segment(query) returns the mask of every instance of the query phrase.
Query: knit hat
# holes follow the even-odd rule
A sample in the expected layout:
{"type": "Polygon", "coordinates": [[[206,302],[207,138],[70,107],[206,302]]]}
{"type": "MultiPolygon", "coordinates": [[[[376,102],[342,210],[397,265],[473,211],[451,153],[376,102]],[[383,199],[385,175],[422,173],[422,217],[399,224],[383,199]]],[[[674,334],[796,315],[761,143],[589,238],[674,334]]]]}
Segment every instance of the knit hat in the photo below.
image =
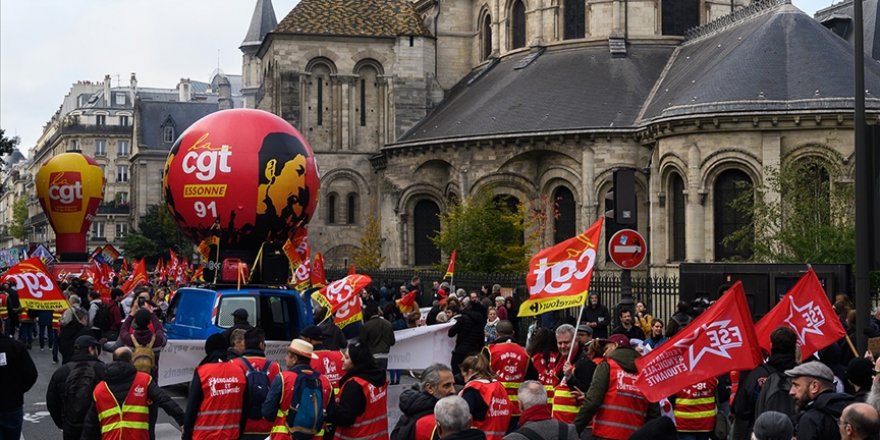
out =
{"type": "Polygon", "coordinates": [[[755,436],[758,440],[789,440],[792,438],[794,429],[791,419],[783,413],[776,411],[767,411],[758,416],[755,422],[753,431],[755,436]]]}
{"type": "Polygon", "coordinates": [[[222,333],[215,333],[210,336],[206,339],[204,348],[206,354],[210,355],[212,353],[216,351],[225,351],[229,344],[227,340],[222,333]]]}
{"type": "Polygon", "coordinates": [[[846,372],[846,379],[863,389],[870,389],[872,385],[874,372],[873,367],[873,363],[867,359],[858,357],[852,359],[849,363],[846,372]]]}

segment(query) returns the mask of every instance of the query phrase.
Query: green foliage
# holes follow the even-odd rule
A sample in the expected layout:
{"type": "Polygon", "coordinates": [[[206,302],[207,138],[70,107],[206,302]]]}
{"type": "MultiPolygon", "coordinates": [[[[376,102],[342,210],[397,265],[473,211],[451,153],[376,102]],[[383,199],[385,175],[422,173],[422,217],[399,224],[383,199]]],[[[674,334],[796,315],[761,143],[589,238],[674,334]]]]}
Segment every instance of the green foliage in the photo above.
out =
{"type": "Polygon", "coordinates": [[[176,252],[186,255],[191,253],[193,245],[182,235],[165,207],[157,205],[152,205],[147,208],[147,213],[141,217],[138,231],[133,231],[125,237],[125,253],[128,258],[140,258],[145,257],[152,258],[162,256],[167,253],[168,249],[172,249],[176,252]]]}
{"type": "Polygon", "coordinates": [[[20,140],[17,136],[9,138],[5,137],[5,130],[0,127],[0,156],[3,156],[12,153],[20,140]]]}
{"type": "Polygon", "coordinates": [[[742,214],[751,218],[751,224],[726,239],[725,243],[750,244],[754,251],[752,260],[758,262],[791,263],[853,263],[855,250],[854,205],[854,187],[847,179],[845,170],[820,158],[807,158],[783,164],[779,169],[765,168],[765,183],[752,193],[744,191],[742,196],[734,201],[734,205],[742,214]]]}
{"type": "MultiPolygon", "coordinates": [[[[441,229],[432,240],[444,254],[449,255],[453,249],[457,250],[456,270],[463,272],[525,272],[528,266],[529,250],[538,245],[542,232],[540,210],[533,210],[521,203],[514,209],[509,209],[507,199],[493,199],[490,191],[484,191],[460,203],[454,204],[444,213],[440,213],[441,229]]],[[[446,269],[444,261],[440,269],[446,269]]]]}
{"type": "Polygon", "coordinates": [[[377,218],[371,214],[368,219],[367,223],[360,241],[360,247],[354,253],[354,263],[357,269],[370,270],[379,270],[385,260],[381,253],[381,245],[382,243],[380,225],[377,218]]]}
{"type": "Polygon", "coordinates": [[[23,240],[27,237],[25,223],[28,217],[28,213],[27,198],[21,195],[14,203],[12,208],[13,212],[13,220],[10,226],[10,234],[15,238],[19,240],[23,240]]]}

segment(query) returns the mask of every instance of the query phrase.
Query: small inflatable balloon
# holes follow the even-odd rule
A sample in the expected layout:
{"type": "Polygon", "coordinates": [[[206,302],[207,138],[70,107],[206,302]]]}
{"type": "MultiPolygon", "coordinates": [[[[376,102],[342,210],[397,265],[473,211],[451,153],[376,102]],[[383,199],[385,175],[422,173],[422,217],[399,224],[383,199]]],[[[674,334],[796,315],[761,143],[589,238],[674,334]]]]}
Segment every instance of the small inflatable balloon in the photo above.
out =
{"type": "Polygon", "coordinates": [[[103,198],[105,181],[103,171],[94,159],[79,153],[63,153],[52,158],[39,169],[35,179],[37,194],[43,209],[56,235],[56,251],[64,260],[65,255],[76,255],[75,259],[86,253],[86,234],[94,218],[96,212],[103,198]]]}
{"type": "Polygon", "coordinates": [[[304,228],[312,216],[318,201],[319,175],[313,152],[304,137],[286,121],[268,112],[250,109],[233,109],[213,113],[202,118],[182,133],[171,149],[164,168],[163,189],[167,206],[182,232],[197,243],[211,236],[219,236],[221,249],[254,250],[265,241],[284,241],[300,228],[304,228]]]}

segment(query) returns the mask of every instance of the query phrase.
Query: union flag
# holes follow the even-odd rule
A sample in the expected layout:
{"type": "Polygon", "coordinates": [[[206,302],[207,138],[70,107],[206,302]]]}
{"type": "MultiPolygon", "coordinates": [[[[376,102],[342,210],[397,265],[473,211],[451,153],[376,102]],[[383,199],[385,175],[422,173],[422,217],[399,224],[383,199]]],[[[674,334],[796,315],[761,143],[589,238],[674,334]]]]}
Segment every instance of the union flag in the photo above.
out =
{"type": "Polygon", "coordinates": [[[770,333],[780,326],[789,326],[798,336],[797,343],[801,350],[803,360],[820,350],[846,336],[846,332],[832,306],[818,278],[811,266],[807,272],[792,288],[773,309],[762,318],[755,326],[756,333],[761,347],[769,352],[771,347],[770,340],[770,333]]]}
{"type": "Polygon", "coordinates": [[[453,250],[450,257],[450,261],[445,275],[444,274],[444,279],[454,277],[455,265],[456,254],[456,250],[454,248],[453,250]]]}

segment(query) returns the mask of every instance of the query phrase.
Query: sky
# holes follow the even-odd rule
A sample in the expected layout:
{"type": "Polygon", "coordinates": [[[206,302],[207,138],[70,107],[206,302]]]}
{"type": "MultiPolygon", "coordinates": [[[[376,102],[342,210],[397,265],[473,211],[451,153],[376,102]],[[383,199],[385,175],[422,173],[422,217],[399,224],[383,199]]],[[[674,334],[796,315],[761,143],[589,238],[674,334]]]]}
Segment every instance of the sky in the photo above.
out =
{"type": "MultiPolygon", "coordinates": [[[[105,74],[111,74],[113,87],[117,85],[117,79],[127,86],[131,72],[136,73],[139,87],[174,88],[182,77],[208,82],[213,71],[218,67],[228,74],[241,74],[242,57],[238,47],[246,34],[256,0],[0,0],[0,128],[6,129],[6,136],[19,136],[21,140],[19,147],[25,155],[39,137],[43,126],[60,106],[71,85],[79,80],[103,81],[105,74]]],[[[810,14],[840,0],[792,0],[796,6],[810,14]]],[[[272,0],[279,22],[299,0],[272,0]]]]}

